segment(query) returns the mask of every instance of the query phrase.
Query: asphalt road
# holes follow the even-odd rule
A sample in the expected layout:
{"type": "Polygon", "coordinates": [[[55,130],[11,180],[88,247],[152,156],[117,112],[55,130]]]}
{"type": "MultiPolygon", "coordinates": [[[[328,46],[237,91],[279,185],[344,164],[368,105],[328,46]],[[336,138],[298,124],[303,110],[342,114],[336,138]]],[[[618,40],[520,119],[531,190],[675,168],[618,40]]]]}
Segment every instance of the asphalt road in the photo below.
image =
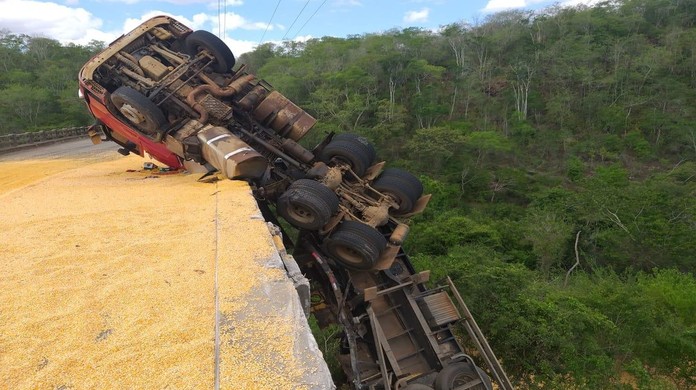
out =
{"type": "Polygon", "coordinates": [[[72,158],[93,158],[97,159],[106,156],[114,157],[118,155],[117,150],[119,146],[113,142],[103,142],[97,145],[92,144],[91,140],[86,136],[83,138],[76,139],[50,144],[46,144],[33,147],[29,147],[17,151],[0,154],[0,161],[14,161],[32,159],[49,159],[72,158]]]}

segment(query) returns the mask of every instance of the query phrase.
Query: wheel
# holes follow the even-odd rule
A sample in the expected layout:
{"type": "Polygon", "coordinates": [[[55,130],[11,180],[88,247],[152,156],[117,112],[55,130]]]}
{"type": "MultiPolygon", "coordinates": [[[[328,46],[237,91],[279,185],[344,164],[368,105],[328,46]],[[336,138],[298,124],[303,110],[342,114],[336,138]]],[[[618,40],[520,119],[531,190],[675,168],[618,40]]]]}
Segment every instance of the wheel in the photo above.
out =
{"type": "Polygon", "coordinates": [[[357,176],[362,176],[372,164],[376,155],[375,149],[366,138],[352,134],[340,134],[335,136],[329,144],[325,146],[320,155],[320,159],[327,163],[333,159],[343,161],[349,164],[357,176]]]}
{"type": "Polygon", "coordinates": [[[159,133],[164,133],[167,122],[163,113],[158,106],[140,92],[128,86],[121,86],[112,93],[110,98],[112,102],[122,115],[144,133],[149,136],[153,136],[159,133]]]}
{"type": "Polygon", "coordinates": [[[380,192],[392,196],[399,205],[398,209],[394,211],[394,214],[405,214],[411,211],[423,192],[423,186],[419,179],[406,171],[395,168],[386,169],[373,183],[371,187],[380,192]]]}
{"type": "Polygon", "coordinates": [[[368,225],[355,221],[344,221],[330,237],[324,240],[324,251],[348,268],[359,270],[369,270],[373,268],[377,260],[386,246],[386,240],[382,234],[374,228],[368,225]]]}
{"type": "Polygon", "coordinates": [[[463,385],[480,377],[483,383],[477,385],[471,388],[471,390],[488,390],[492,389],[492,384],[490,379],[484,371],[478,367],[474,368],[478,371],[478,375],[474,370],[470,364],[461,362],[448,365],[439,372],[435,380],[435,390],[450,390],[463,385]]]}
{"type": "Polygon", "coordinates": [[[195,55],[200,51],[205,49],[211,53],[215,59],[214,62],[214,70],[219,73],[227,73],[234,67],[236,60],[233,54],[227,45],[219,38],[210,32],[203,30],[197,30],[186,37],[185,46],[187,53],[191,55],[195,55]]]}
{"type": "Polygon", "coordinates": [[[349,142],[356,142],[361,144],[366,147],[371,163],[375,160],[376,156],[376,151],[374,147],[371,143],[366,137],[360,136],[356,134],[350,133],[342,133],[335,135],[332,139],[332,141],[341,140],[349,140],[349,142]]]}
{"type": "Polygon", "coordinates": [[[331,189],[316,181],[308,179],[299,179],[291,184],[287,190],[278,198],[277,205],[277,212],[292,225],[299,228],[309,230],[318,230],[328,222],[330,218],[337,210],[339,201],[337,196],[331,189]]]}

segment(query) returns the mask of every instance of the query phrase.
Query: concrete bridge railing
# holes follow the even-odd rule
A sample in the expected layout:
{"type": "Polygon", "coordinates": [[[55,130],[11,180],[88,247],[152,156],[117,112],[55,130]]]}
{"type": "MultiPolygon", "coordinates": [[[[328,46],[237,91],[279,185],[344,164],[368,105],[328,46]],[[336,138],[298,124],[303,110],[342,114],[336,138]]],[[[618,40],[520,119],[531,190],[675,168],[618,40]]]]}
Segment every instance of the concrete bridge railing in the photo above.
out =
{"type": "Polygon", "coordinates": [[[87,131],[87,125],[80,127],[75,127],[45,130],[34,132],[29,132],[14,134],[0,135],[0,153],[20,149],[26,147],[33,146],[65,140],[73,138],[85,136],[87,131]]]}

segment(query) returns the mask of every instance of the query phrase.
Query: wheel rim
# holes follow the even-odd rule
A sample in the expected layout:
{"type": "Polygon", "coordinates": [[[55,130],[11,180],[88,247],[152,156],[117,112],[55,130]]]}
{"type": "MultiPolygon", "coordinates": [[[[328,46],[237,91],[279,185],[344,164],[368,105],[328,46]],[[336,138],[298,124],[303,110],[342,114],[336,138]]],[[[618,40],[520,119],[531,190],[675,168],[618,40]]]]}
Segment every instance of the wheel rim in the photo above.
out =
{"type": "Polygon", "coordinates": [[[288,209],[288,215],[295,220],[300,223],[307,224],[312,223],[316,218],[316,216],[312,210],[300,204],[292,203],[288,209]]]}
{"type": "Polygon", "coordinates": [[[144,115],[134,107],[127,103],[124,103],[118,110],[130,121],[135,124],[141,124],[147,120],[144,115]]]}
{"type": "Polygon", "coordinates": [[[152,135],[157,133],[158,125],[153,119],[144,114],[134,106],[127,102],[117,103],[117,107],[120,113],[130,122],[136,126],[139,130],[148,135],[152,135]]]}
{"type": "Polygon", "coordinates": [[[337,245],[334,250],[336,256],[346,263],[354,265],[358,265],[362,263],[364,259],[361,253],[357,251],[352,247],[344,245],[337,245]]]}
{"type": "MultiPolygon", "coordinates": [[[[453,379],[451,388],[456,388],[472,381],[479,378],[473,374],[469,373],[462,373],[453,379]]],[[[478,390],[486,387],[482,387],[482,386],[482,382],[470,388],[473,390],[478,390]]]]}

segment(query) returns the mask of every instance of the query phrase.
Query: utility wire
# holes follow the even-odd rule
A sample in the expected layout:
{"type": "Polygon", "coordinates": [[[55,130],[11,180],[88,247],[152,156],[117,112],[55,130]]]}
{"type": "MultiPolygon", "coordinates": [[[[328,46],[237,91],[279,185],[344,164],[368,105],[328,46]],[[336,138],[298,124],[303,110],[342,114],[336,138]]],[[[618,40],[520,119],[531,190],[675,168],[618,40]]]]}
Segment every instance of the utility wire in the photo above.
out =
{"type": "Polygon", "coordinates": [[[293,40],[297,37],[302,30],[307,24],[318,12],[327,1],[328,0],[324,0],[315,11],[305,22],[300,28],[293,38],[293,40]]]}
{"type": "Polygon", "coordinates": [[[278,8],[282,0],[278,0],[278,1],[274,10],[269,21],[263,34],[259,42],[259,44],[261,44],[268,30],[269,26],[270,26],[278,8]]]}
{"type": "Polygon", "coordinates": [[[227,0],[217,0],[218,8],[218,37],[224,40],[224,35],[226,31],[226,27],[227,5],[227,0]]]}
{"type": "Polygon", "coordinates": [[[281,39],[282,40],[284,40],[287,36],[287,35],[294,25],[299,18],[302,13],[307,6],[309,4],[310,0],[307,0],[307,1],[294,20],[288,29],[286,33],[281,39]]]}
{"type": "Polygon", "coordinates": [[[226,26],[227,8],[227,0],[223,0],[223,6],[224,4],[223,11],[224,11],[223,16],[223,27],[222,31],[223,35],[221,37],[223,40],[226,33],[226,26]]]}
{"type": "Polygon", "coordinates": [[[218,37],[221,37],[221,24],[222,26],[221,19],[221,1],[223,0],[219,0],[217,1],[218,9],[218,31],[218,37]]]}

